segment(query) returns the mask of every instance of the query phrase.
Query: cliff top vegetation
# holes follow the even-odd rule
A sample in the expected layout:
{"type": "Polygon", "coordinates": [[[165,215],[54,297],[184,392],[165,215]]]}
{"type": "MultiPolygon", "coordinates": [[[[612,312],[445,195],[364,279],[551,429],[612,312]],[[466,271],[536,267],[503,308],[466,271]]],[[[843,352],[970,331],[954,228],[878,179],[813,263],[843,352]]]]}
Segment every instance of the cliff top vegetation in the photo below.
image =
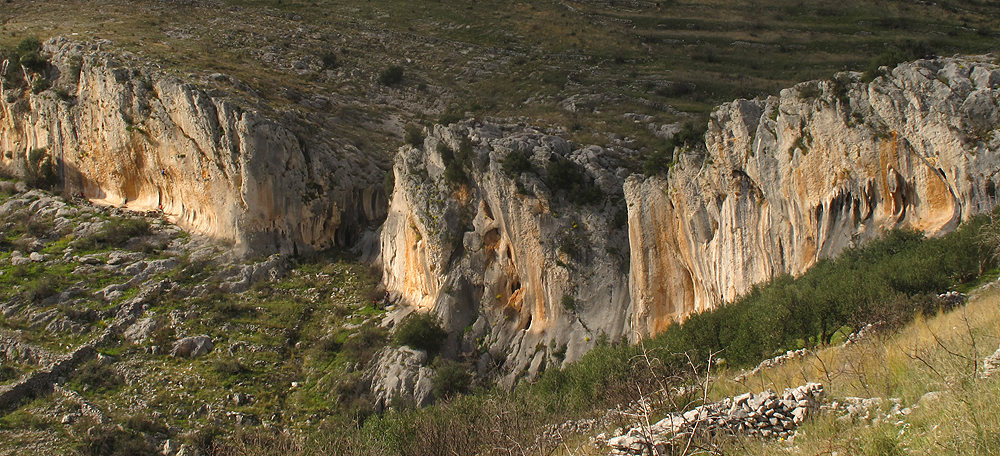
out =
{"type": "Polygon", "coordinates": [[[524,119],[584,144],[606,144],[648,155],[674,146],[667,138],[684,122],[702,123],[714,105],[734,98],[766,95],[805,80],[829,77],[838,70],[877,72],[879,66],[931,55],[978,54],[1000,49],[1000,7],[988,2],[845,1],[836,3],[782,0],[729,2],[709,0],[547,2],[498,0],[470,3],[463,0],[417,3],[394,0],[376,2],[208,0],[192,1],[104,1],[99,6],[81,0],[11,1],[0,12],[0,46],[12,50],[26,37],[66,36],[89,41],[107,40],[137,56],[210,87],[219,87],[261,108],[312,111],[341,118],[341,135],[373,154],[394,149],[397,143],[386,141],[386,131],[402,138],[406,122],[430,123],[473,115],[524,119]],[[208,78],[217,73],[228,75],[229,79],[208,78]],[[391,68],[392,84],[383,81],[391,68]]]}

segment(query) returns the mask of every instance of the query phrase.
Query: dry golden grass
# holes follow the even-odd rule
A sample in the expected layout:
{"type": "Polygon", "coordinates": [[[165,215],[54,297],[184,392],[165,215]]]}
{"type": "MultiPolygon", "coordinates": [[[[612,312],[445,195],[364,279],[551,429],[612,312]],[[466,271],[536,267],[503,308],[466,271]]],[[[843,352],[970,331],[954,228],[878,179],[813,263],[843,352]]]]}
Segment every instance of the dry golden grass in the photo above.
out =
{"type": "Polygon", "coordinates": [[[812,382],[824,383],[829,400],[842,400],[846,397],[883,398],[882,414],[892,406],[891,398],[899,398],[903,407],[911,407],[912,413],[887,419],[861,420],[837,420],[838,414],[826,415],[803,426],[793,443],[747,441],[732,445],[731,452],[738,454],[774,454],[779,448],[792,454],[890,454],[1000,454],[1000,379],[981,377],[982,359],[996,351],[1000,337],[1000,291],[990,290],[973,297],[966,306],[947,313],[918,319],[894,335],[871,338],[849,346],[827,348],[807,357],[773,368],[763,370],[740,384],[730,380],[731,372],[715,382],[712,395],[719,398],[748,391],[777,390],[812,382]],[[940,392],[938,400],[920,399],[929,392],[940,392]]]}

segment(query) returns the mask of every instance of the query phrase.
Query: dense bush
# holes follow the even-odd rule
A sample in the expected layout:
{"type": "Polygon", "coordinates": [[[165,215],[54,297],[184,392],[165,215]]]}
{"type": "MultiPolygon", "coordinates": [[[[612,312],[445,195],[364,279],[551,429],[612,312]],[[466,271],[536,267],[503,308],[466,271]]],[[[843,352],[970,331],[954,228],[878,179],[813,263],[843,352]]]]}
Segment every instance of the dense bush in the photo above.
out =
{"type": "Polygon", "coordinates": [[[526,172],[531,172],[534,170],[533,166],[526,153],[520,150],[512,150],[504,157],[501,163],[502,170],[511,177],[515,178],[526,172]]]}
{"type": "Polygon", "coordinates": [[[405,143],[417,148],[423,147],[424,139],[423,129],[419,125],[410,124],[405,128],[405,132],[404,139],[405,143]]]}
{"type": "Polygon", "coordinates": [[[568,200],[577,204],[595,204],[603,200],[605,195],[602,189],[597,185],[589,180],[583,167],[569,159],[553,154],[547,166],[549,187],[556,191],[562,191],[568,200]]]}
{"type": "Polygon", "coordinates": [[[447,334],[437,321],[435,316],[430,313],[424,313],[416,312],[401,322],[395,333],[394,339],[397,344],[404,345],[414,348],[427,351],[431,357],[439,350],[447,337],[447,334]]]}
{"type": "Polygon", "coordinates": [[[907,40],[889,47],[883,52],[870,60],[864,70],[862,77],[862,82],[870,82],[876,78],[884,75],[883,66],[891,69],[900,63],[912,60],[933,57],[937,52],[925,42],[917,41],[907,40]]]}
{"type": "Polygon", "coordinates": [[[29,151],[27,158],[24,181],[29,187],[34,188],[50,189],[58,183],[58,175],[52,157],[47,152],[46,148],[37,148],[29,151]]]}
{"type": "Polygon", "coordinates": [[[382,71],[379,76],[379,82],[384,85],[389,86],[395,85],[402,82],[404,70],[401,66],[393,65],[382,71]]]}
{"type": "Polygon", "coordinates": [[[101,361],[95,359],[84,364],[78,368],[70,375],[68,380],[72,384],[78,385],[83,391],[98,392],[113,390],[124,385],[124,378],[110,366],[101,361]]]}
{"type": "Polygon", "coordinates": [[[4,366],[0,366],[0,383],[3,383],[19,378],[21,374],[20,371],[11,366],[2,365],[4,366]]]}
{"type": "Polygon", "coordinates": [[[76,247],[83,250],[122,247],[131,239],[137,237],[147,235],[151,232],[150,224],[145,219],[139,218],[123,218],[119,219],[114,219],[108,222],[97,232],[79,239],[75,243],[76,247]]]}
{"type": "Polygon", "coordinates": [[[707,130],[707,123],[701,122],[686,122],[682,127],[667,143],[663,148],[655,151],[647,156],[643,164],[643,173],[647,176],[665,174],[673,164],[673,152],[676,147],[687,148],[691,148],[704,143],[704,136],[707,130]]]}
{"type": "Polygon", "coordinates": [[[80,433],[82,437],[77,447],[77,453],[90,456],[157,456],[162,454],[149,443],[143,433],[129,428],[109,426],[100,426],[87,429],[80,433]]]}
{"type": "Polygon", "coordinates": [[[458,394],[467,394],[470,390],[472,376],[470,372],[471,366],[467,364],[463,364],[448,360],[439,359],[435,364],[435,375],[432,382],[432,390],[435,397],[440,400],[448,400],[458,394]]]}
{"type": "Polygon", "coordinates": [[[468,151],[459,150],[458,155],[446,144],[442,142],[437,145],[437,152],[441,155],[445,168],[444,177],[447,182],[452,185],[457,185],[466,183],[468,179],[466,168],[466,163],[470,157],[468,151]]]}
{"type": "Polygon", "coordinates": [[[52,87],[51,81],[45,78],[37,78],[32,85],[32,91],[34,94],[38,94],[52,87]]]}

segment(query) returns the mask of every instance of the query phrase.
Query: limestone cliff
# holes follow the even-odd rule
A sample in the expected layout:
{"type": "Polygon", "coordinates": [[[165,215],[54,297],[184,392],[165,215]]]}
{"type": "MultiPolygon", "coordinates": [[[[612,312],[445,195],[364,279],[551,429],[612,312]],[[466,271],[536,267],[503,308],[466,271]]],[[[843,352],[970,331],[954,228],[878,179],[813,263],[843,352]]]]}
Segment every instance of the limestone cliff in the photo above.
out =
{"type": "Polygon", "coordinates": [[[995,65],[970,59],[939,59],[904,64],[866,84],[858,73],[842,73],[834,80],[806,82],[767,99],[739,100],[722,106],[712,115],[704,147],[677,152],[677,161],[665,177],[630,176],[613,153],[596,146],[580,147],[525,127],[462,124],[448,128],[436,127],[420,147],[403,147],[395,163],[396,185],[382,237],[384,278],[388,289],[409,304],[437,312],[453,335],[452,347],[470,354],[481,354],[480,369],[499,368],[508,384],[520,376],[579,357],[601,337],[638,339],[658,332],[690,313],[715,307],[782,273],[801,274],[818,260],[897,228],[914,228],[933,236],[954,229],[962,220],[996,206],[1000,139],[993,134],[1000,122],[997,101],[1000,72],[995,65]],[[558,188],[558,166],[566,158],[586,172],[579,177],[604,189],[599,202],[583,204],[558,188]],[[472,151],[467,175],[453,171],[464,137],[472,151]],[[509,157],[522,152],[532,164],[518,168],[509,157]]]}
{"type": "Polygon", "coordinates": [[[251,109],[244,109],[216,88],[208,91],[134,59],[108,52],[102,44],[85,44],[55,38],[44,44],[42,52],[51,62],[43,72],[25,72],[28,87],[4,87],[0,107],[0,171],[21,176],[48,172],[45,168],[52,165],[63,189],[106,204],[123,205],[136,210],[161,210],[184,229],[234,243],[237,253],[302,252],[353,242],[361,226],[384,215],[387,206],[377,159],[348,144],[331,139],[325,133],[303,134],[288,128],[295,116],[266,115],[251,109]],[[53,84],[49,90],[28,90],[44,87],[34,83],[43,77],[53,84]]]}
{"type": "Polygon", "coordinates": [[[766,100],[739,100],[720,107],[712,117],[706,137],[706,153],[683,155],[666,180],[629,178],[624,188],[629,207],[631,319],[634,335],[659,332],[675,319],[733,300],[756,284],[783,273],[800,274],[821,258],[836,255],[846,247],[877,237],[894,228],[913,228],[934,236],[954,229],[959,222],[997,205],[996,184],[1000,179],[1000,139],[992,134],[998,125],[997,94],[1000,73],[995,65],[960,59],[939,59],[903,64],[868,84],[860,82],[860,73],[842,73],[834,81],[807,81],[766,100]]]}
{"type": "Polygon", "coordinates": [[[382,234],[382,255],[386,288],[409,304],[437,312],[452,335],[449,350],[482,355],[479,368],[485,374],[500,366],[509,384],[521,372],[537,373],[540,369],[579,357],[603,335],[619,339],[628,320],[622,310],[628,307],[627,248],[624,211],[614,224],[616,212],[622,209],[622,173],[616,173],[617,159],[596,146],[573,150],[569,142],[525,127],[463,124],[448,128],[437,126],[419,147],[402,147],[395,164],[395,188],[382,234]],[[519,167],[510,166],[512,154],[524,159],[519,167]],[[572,177],[570,188],[560,172],[572,177]]]}

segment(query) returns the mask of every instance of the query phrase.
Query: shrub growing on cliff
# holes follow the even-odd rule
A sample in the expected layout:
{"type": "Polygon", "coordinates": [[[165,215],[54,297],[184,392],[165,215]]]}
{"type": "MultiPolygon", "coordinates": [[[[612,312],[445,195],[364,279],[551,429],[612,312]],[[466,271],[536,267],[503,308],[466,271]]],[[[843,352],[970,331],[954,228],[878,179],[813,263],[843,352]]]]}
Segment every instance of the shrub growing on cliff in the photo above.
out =
{"type": "Polygon", "coordinates": [[[37,78],[32,85],[32,91],[34,94],[38,94],[52,87],[51,81],[45,78],[37,78]]]}
{"type": "Polygon", "coordinates": [[[502,170],[511,177],[516,177],[525,172],[531,172],[534,170],[533,166],[526,153],[520,150],[512,150],[502,160],[501,164],[502,170]]]}
{"type": "Polygon", "coordinates": [[[410,124],[405,129],[404,142],[416,148],[419,148],[423,146],[424,136],[422,128],[418,125],[410,124]]]}
{"type": "Polygon", "coordinates": [[[595,204],[604,199],[605,194],[599,186],[589,180],[583,167],[564,157],[553,155],[547,166],[549,186],[555,191],[564,191],[567,199],[576,204],[595,204]]]}
{"type": "Polygon", "coordinates": [[[468,177],[465,167],[465,163],[469,155],[460,151],[460,155],[455,153],[446,143],[440,142],[437,147],[437,152],[441,155],[445,168],[444,178],[449,184],[456,185],[467,183],[468,177]]]}
{"type": "Polygon", "coordinates": [[[437,321],[435,316],[429,313],[420,313],[416,312],[401,322],[395,333],[394,340],[398,345],[404,345],[413,348],[427,351],[429,356],[433,356],[441,347],[447,337],[447,334],[437,321]]]}
{"type": "Polygon", "coordinates": [[[37,148],[29,151],[27,157],[25,173],[25,183],[30,187],[35,188],[50,189],[58,183],[58,177],[52,157],[48,155],[45,148],[37,148]]]}

